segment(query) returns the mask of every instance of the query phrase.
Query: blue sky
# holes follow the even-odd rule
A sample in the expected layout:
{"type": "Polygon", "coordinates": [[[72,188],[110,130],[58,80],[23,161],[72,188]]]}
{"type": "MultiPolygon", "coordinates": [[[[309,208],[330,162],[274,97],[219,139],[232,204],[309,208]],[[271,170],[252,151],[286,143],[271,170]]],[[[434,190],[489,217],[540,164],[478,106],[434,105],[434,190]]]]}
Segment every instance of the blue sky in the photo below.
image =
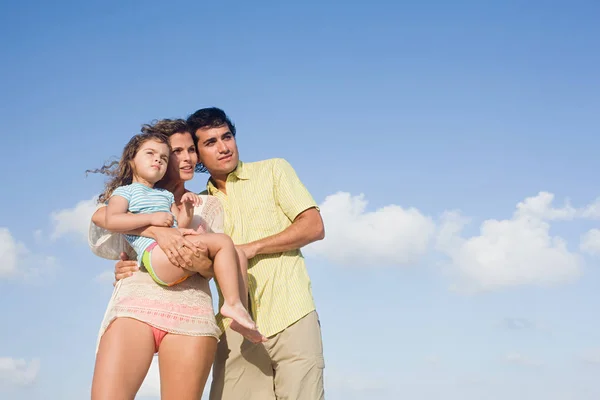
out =
{"type": "MultiPolygon", "coordinates": [[[[102,178],[83,174],[116,154],[141,125],[157,118],[184,117],[198,108],[215,105],[224,108],[236,122],[242,160],[249,161],[282,156],[290,161],[323,210],[328,238],[305,250],[323,328],[328,398],[357,400],[379,398],[588,400],[600,397],[600,384],[593,382],[600,368],[600,326],[595,319],[598,304],[600,191],[597,186],[600,91],[600,5],[595,1],[501,2],[456,1],[388,2],[198,2],[176,1],[33,2],[0,5],[0,112],[5,164],[4,187],[0,201],[0,291],[4,329],[0,330],[0,397],[14,399],[79,399],[87,397],[93,368],[96,333],[113,286],[105,276],[113,264],[92,255],[83,239],[92,197],[101,191],[102,178]]],[[[201,190],[207,177],[199,174],[189,188],[201,190]]],[[[149,377],[144,394],[155,393],[149,377]]]]}

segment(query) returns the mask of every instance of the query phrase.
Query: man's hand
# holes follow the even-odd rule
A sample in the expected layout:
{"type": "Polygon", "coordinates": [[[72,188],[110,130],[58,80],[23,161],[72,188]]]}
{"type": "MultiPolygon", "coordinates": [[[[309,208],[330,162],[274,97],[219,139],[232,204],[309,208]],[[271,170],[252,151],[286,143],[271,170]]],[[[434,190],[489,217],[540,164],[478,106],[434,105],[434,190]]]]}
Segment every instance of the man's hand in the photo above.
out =
{"type": "Polygon", "coordinates": [[[257,255],[258,250],[255,244],[251,243],[250,243],[245,244],[236,246],[238,250],[241,250],[245,255],[248,260],[252,259],[253,258],[257,255]]]}
{"type": "Polygon", "coordinates": [[[127,254],[123,252],[120,255],[120,259],[115,265],[115,281],[113,282],[113,286],[116,285],[116,282],[127,277],[132,276],[133,273],[139,270],[137,262],[133,260],[129,260],[127,254]]]}
{"type": "Polygon", "coordinates": [[[156,212],[151,214],[151,224],[152,226],[163,227],[170,227],[173,225],[174,219],[173,215],[171,213],[167,212],[156,212]]]}

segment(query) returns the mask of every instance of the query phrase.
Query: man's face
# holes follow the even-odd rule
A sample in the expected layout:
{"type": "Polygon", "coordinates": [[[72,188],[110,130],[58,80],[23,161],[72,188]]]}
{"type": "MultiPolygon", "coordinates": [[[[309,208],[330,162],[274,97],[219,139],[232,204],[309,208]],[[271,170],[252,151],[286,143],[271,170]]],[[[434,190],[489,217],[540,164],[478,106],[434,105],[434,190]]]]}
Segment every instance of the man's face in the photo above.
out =
{"type": "Polygon", "coordinates": [[[227,125],[214,128],[198,129],[195,134],[198,140],[198,148],[199,160],[213,177],[222,177],[227,175],[234,170],[237,166],[239,158],[237,146],[235,138],[227,125]]]}

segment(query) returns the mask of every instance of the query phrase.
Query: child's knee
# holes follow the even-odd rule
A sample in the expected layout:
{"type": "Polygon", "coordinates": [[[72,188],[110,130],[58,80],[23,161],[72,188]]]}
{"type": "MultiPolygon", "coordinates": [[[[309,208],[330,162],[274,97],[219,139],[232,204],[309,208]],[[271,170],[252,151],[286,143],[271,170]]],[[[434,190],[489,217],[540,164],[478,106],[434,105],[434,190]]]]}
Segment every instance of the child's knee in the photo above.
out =
{"type": "Polygon", "coordinates": [[[219,233],[213,233],[215,234],[211,234],[213,240],[217,243],[218,243],[221,248],[226,247],[232,247],[234,246],[233,242],[231,238],[225,234],[219,233]]]}

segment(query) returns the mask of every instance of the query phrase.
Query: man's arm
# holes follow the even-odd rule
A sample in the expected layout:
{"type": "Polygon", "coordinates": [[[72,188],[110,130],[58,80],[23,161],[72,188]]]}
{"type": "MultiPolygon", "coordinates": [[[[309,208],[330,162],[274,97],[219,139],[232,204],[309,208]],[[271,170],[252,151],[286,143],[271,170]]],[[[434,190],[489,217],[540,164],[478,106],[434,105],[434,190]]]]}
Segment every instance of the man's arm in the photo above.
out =
{"type": "Polygon", "coordinates": [[[236,246],[245,252],[248,260],[260,254],[268,254],[279,253],[299,249],[313,242],[323,239],[325,235],[323,221],[319,211],[315,208],[310,208],[299,214],[289,227],[277,234],[252,242],[242,245],[236,246]]]}

